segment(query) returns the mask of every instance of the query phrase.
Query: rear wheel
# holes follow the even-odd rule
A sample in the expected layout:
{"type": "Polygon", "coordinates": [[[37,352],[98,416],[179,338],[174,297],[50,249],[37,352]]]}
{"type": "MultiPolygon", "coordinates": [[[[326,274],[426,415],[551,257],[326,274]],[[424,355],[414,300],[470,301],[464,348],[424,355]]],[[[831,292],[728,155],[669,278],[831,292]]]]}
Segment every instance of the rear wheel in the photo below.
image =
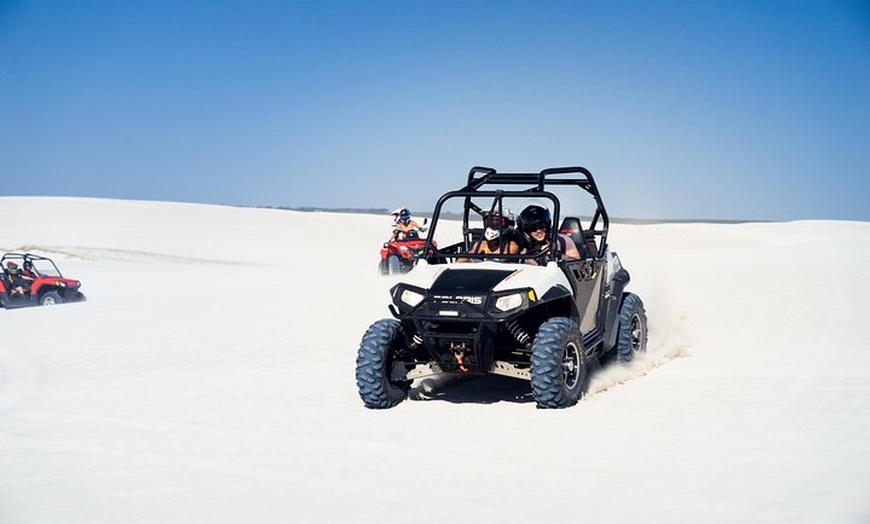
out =
{"type": "Polygon", "coordinates": [[[542,324],[533,343],[531,365],[531,389],[539,408],[563,408],[575,405],[580,398],[587,376],[587,366],[585,353],[577,324],[568,318],[556,317],[542,324]]]}
{"type": "Polygon", "coordinates": [[[59,304],[63,302],[63,300],[60,294],[54,291],[49,291],[44,294],[40,299],[40,305],[47,306],[59,304]]]}
{"type": "Polygon", "coordinates": [[[624,363],[629,362],[635,358],[636,354],[645,352],[648,338],[647,319],[643,303],[639,296],[632,293],[625,293],[620,307],[617,346],[617,361],[624,363]]]}
{"type": "Polygon", "coordinates": [[[397,351],[401,349],[402,342],[402,330],[401,325],[398,321],[391,319],[382,319],[371,325],[364,335],[359,348],[356,364],[356,378],[359,394],[365,406],[374,409],[381,409],[393,407],[405,399],[411,384],[411,381],[392,381],[390,377],[393,361],[397,351]]]}

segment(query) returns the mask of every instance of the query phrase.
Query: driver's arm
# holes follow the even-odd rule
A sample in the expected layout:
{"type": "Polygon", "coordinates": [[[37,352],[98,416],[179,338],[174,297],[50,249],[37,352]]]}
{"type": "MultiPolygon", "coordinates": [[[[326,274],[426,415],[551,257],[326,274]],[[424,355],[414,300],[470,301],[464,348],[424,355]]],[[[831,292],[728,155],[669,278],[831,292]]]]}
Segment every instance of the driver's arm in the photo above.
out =
{"type": "Polygon", "coordinates": [[[581,258],[579,251],[574,242],[571,238],[566,235],[563,236],[565,243],[565,251],[563,255],[563,259],[577,259],[581,258]]]}

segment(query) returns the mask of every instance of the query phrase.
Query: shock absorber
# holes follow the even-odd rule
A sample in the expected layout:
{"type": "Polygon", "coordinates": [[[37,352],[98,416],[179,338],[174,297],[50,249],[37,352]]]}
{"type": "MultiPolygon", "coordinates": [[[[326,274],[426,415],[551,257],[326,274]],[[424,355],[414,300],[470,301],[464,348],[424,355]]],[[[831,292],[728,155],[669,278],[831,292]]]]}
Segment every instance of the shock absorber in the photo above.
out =
{"type": "Polygon", "coordinates": [[[522,345],[526,346],[530,343],[531,338],[525,330],[519,324],[516,320],[509,321],[511,322],[506,323],[506,327],[510,334],[522,345]]]}

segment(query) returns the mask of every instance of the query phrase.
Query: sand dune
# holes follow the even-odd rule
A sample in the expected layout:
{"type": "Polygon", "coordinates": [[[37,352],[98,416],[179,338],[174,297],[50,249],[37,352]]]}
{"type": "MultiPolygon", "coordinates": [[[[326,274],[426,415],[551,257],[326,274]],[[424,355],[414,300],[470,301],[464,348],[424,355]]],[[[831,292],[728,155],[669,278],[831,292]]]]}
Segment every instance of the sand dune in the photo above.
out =
{"type": "Polygon", "coordinates": [[[631,290],[643,297],[650,321],[650,351],[630,366],[606,366],[592,377],[587,396],[574,408],[556,411],[536,410],[525,383],[497,377],[448,384],[418,383],[413,400],[386,411],[366,411],[357,395],[353,367],[360,338],[369,324],[386,316],[390,278],[376,276],[378,250],[389,230],[389,217],[102,199],[1,197],[6,227],[0,230],[0,251],[27,250],[53,257],[66,275],[81,279],[87,303],[0,312],[0,523],[66,523],[435,522],[774,522],[870,522],[870,348],[863,323],[870,286],[870,223],[835,221],[729,224],[613,224],[610,240],[632,275],[631,290]]]}

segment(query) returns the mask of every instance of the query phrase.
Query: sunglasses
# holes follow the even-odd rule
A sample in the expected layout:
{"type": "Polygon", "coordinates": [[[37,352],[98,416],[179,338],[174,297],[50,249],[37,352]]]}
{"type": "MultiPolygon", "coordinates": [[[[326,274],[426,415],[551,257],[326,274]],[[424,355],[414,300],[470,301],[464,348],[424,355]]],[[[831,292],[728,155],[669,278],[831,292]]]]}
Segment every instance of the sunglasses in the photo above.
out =
{"type": "Polygon", "coordinates": [[[546,231],[549,226],[544,222],[541,222],[532,224],[524,228],[525,231],[530,233],[540,231],[546,231]]]}

